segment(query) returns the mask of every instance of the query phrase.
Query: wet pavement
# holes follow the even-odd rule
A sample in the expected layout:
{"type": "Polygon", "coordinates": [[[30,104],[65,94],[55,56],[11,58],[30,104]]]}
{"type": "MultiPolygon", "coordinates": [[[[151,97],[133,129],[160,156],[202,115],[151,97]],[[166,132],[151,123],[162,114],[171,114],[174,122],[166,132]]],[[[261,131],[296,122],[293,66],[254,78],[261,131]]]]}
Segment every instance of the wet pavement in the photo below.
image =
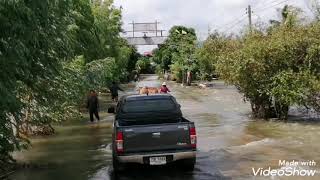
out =
{"type": "MultiPolygon", "coordinates": [[[[184,172],[174,165],[161,167],[132,167],[119,175],[112,172],[112,156],[110,148],[113,116],[102,113],[103,121],[91,125],[87,120],[65,124],[57,127],[57,134],[53,136],[44,138],[39,137],[32,140],[32,146],[29,151],[23,151],[14,155],[21,162],[39,165],[41,167],[32,167],[19,170],[8,179],[21,180],[50,180],[71,179],[80,180],[84,179],[95,180],[121,179],[126,180],[191,180],[258,179],[287,179],[291,180],[310,179],[320,179],[320,124],[316,120],[311,123],[303,121],[284,122],[278,121],[268,121],[250,118],[250,105],[244,102],[242,97],[234,87],[224,85],[223,81],[215,81],[212,88],[202,89],[195,87],[182,87],[178,84],[171,82],[168,86],[181,105],[185,117],[196,123],[198,138],[198,149],[196,166],[194,172],[184,172]],[[296,161],[301,162],[312,160],[316,162],[316,166],[305,166],[299,165],[295,168],[302,170],[318,170],[314,177],[291,176],[267,176],[254,176],[252,168],[275,169],[279,170],[283,165],[279,166],[279,160],[296,161]]],[[[134,93],[135,86],[140,87],[152,84],[161,85],[156,76],[148,76],[136,85],[131,84],[126,93],[134,93]]]]}

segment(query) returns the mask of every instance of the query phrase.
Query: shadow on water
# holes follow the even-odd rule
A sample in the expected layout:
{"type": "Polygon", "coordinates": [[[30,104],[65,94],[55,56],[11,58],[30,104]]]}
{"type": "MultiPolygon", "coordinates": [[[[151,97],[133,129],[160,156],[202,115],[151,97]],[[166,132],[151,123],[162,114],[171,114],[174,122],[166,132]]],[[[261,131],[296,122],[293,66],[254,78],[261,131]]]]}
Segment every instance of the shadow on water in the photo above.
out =
{"type": "Polygon", "coordinates": [[[108,147],[111,140],[111,131],[112,125],[108,122],[99,122],[101,123],[89,124],[85,124],[80,127],[78,126],[73,126],[57,127],[57,134],[51,137],[47,137],[46,139],[40,138],[36,138],[32,140],[32,147],[27,151],[16,153],[15,156],[19,162],[24,163],[31,164],[31,167],[19,170],[8,179],[14,180],[18,179],[25,180],[41,180],[74,179],[87,179],[88,175],[91,172],[106,166],[110,164],[111,160],[111,152],[108,147]]]}
{"type": "MultiPolygon", "coordinates": [[[[120,180],[129,180],[133,179],[142,180],[151,180],[149,179],[156,180],[181,180],[179,179],[188,180],[199,180],[197,179],[206,180],[228,180],[232,178],[224,177],[218,170],[214,170],[214,163],[204,163],[202,162],[197,164],[194,171],[186,171],[180,167],[182,166],[178,164],[172,164],[164,166],[152,166],[132,165],[123,171],[118,173],[114,172],[110,167],[103,168],[89,178],[91,180],[101,179],[120,180]],[[210,171],[202,171],[203,167],[198,166],[210,167],[210,171]]],[[[199,157],[200,160],[207,157],[199,157]]]]}

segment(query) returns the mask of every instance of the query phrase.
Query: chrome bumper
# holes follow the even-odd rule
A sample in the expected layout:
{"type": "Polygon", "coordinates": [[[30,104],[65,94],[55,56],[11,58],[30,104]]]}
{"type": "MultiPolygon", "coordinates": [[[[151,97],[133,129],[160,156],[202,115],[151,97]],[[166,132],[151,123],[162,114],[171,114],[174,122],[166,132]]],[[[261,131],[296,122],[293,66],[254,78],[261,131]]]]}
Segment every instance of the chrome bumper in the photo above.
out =
{"type": "Polygon", "coordinates": [[[181,152],[169,153],[153,154],[135,155],[122,156],[118,156],[118,161],[122,163],[137,163],[144,164],[143,158],[146,157],[164,156],[173,156],[173,160],[171,161],[176,161],[186,159],[196,158],[196,151],[190,151],[188,152],[181,152]]]}

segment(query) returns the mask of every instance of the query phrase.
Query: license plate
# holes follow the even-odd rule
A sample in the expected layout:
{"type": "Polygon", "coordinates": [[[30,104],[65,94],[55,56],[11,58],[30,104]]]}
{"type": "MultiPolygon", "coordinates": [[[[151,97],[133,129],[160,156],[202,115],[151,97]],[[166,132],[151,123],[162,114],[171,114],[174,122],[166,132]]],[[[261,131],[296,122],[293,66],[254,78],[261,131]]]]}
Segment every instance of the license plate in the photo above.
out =
{"type": "Polygon", "coordinates": [[[150,157],[149,161],[150,159],[150,165],[163,165],[167,163],[166,158],[165,156],[161,157],[150,157]]]}

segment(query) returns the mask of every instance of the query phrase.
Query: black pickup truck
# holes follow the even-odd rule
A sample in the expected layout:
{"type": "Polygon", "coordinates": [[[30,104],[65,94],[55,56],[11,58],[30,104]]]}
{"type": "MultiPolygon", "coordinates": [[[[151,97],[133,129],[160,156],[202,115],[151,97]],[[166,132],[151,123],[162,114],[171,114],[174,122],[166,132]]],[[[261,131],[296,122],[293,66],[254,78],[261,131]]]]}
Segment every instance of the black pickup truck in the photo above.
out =
{"type": "Polygon", "coordinates": [[[136,163],[150,165],[162,165],[174,162],[180,163],[187,170],[193,170],[196,160],[196,144],[197,138],[194,123],[189,121],[183,117],[180,109],[180,105],[173,96],[169,95],[132,95],[122,97],[119,101],[116,108],[108,108],[109,113],[115,113],[112,150],[113,152],[113,166],[115,171],[123,170],[126,164],[131,163],[136,163]]]}

